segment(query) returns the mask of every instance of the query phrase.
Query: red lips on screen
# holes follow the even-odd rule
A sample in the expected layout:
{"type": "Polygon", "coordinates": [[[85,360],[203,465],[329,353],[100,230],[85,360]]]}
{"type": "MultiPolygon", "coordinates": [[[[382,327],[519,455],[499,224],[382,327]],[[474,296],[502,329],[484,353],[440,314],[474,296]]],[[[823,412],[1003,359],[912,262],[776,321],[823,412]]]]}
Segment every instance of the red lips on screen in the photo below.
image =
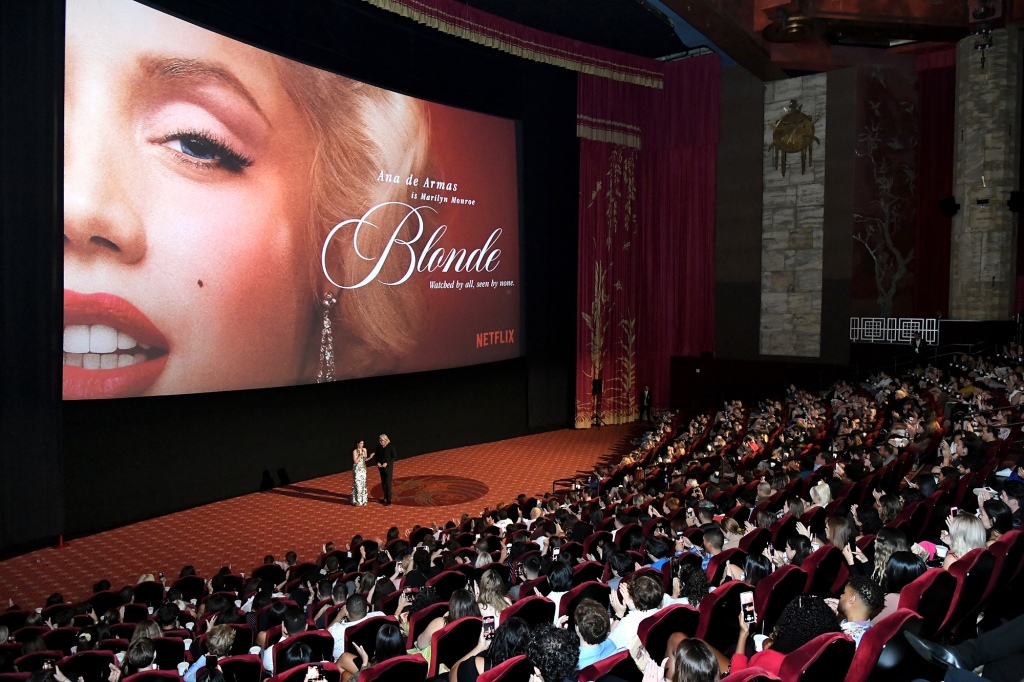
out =
{"type": "Polygon", "coordinates": [[[110,294],[83,294],[64,290],[63,372],[63,399],[113,398],[138,395],[155,382],[166,366],[169,351],[167,339],[144,314],[126,300],[110,294]]]}

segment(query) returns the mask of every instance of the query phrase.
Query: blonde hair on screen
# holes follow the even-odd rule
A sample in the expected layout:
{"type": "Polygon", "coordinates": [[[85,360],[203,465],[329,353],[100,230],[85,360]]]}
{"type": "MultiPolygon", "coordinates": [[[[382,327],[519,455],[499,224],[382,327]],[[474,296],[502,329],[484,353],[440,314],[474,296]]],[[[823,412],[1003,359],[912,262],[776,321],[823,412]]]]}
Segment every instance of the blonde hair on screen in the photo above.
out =
{"type": "MultiPolygon", "coordinates": [[[[310,228],[307,233],[307,251],[310,255],[310,304],[317,308],[316,323],[321,321],[319,303],[324,290],[332,290],[320,269],[320,257],[326,235],[341,221],[361,218],[369,209],[386,202],[407,200],[408,188],[403,179],[410,174],[417,177],[425,171],[429,137],[429,119],[424,105],[415,99],[282,58],[276,59],[281,79],[291,99],[308,122],[314,142],[314,156],[310,170],[310,228]],[[402,175],[401,184],[378,182],[380,172],[402,175]]],[[[377,374],[383,363],[386,369],[413,348],[424,313],[413,285],[388,286],[375,282],[362,288],[334,291],[338,300],[333,331],[338,365],[336,376],[341,379],[377,374]]],[[[350,230],[337,234],[327,255],[329,268],[350,283],[357,281],[355,273],[365,272],[367,266],[352,247],[350,230]]],[[[364,254],[379,257],[393,230],[407,211],[399,207],[388,207],[374,213],[374,221],[388,227],[361,232],[360,248],[364,254]]],[[[383,281],[397,281],[409,264],[392,256],[378,277],[383,281]]],[[[315,365],[315,348],[311,348],[311,367],[315,365]]],[[[411,225],[403,236],[412,237],[411,225]]]]}

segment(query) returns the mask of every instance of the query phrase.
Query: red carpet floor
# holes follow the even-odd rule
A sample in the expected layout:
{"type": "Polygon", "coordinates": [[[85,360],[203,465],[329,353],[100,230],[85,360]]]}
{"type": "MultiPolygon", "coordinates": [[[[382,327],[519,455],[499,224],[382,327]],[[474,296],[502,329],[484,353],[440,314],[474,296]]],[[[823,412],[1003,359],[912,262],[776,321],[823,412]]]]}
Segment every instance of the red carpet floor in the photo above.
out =
{"type": "Polygon", "coordinates": [[[300,560],[314,560],[327,540],[342,546],[357,532],[369,538],[383,537],[390,526],[397,525],[405,536],[415,524],[442,523],[465,512],[479,514],[483,507],[512,502],[517,494],[544,494],[556,479],[587,471],[616,453],[615,462],[628,448],[628,440],[640,431],[637,424],[579,431],[565,430],[427,454],[396,462],[393,506],[385,507],[372,500],[380,497],[379,477],[374,469],[367,472],[371,503],[360,509],[349,504],[353,474],[346,472],[211,504],[67,542],[63,546],[39,550],[0,562],[0,599],[12,599],[22,607],[39,607],[50,593],[59,592],[71,602],[86,598],[95,582],[106,577],[115,588],[136,582],[140,574],[165,572],[170,582],[184,564],[193,564],[201,576],[210,577],[224,564],[248,574],[268,553],[283,561],[285,551],[296,550],[300,560]]]}

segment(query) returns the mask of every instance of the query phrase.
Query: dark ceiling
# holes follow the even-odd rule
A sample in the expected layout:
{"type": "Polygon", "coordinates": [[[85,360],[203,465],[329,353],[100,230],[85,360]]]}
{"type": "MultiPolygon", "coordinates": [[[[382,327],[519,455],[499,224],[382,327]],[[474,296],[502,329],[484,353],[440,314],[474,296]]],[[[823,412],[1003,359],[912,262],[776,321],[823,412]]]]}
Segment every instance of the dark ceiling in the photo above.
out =
{"type": "Polygon", "coordinates": [[[677,36],[671,19],[641,0],[458,0],[465,4],[529,27],[577,40],[636,55],[654,58],[685,52],[688,48],[677,36]]]}
{"type": "Polygon", "coordinates": [[[945,48],[982,27],[994,28],[1024,22],[1024,0],[458,0],[476,8],[543,31],[640,56],[655,58],[673,56],[705,45],[730,58],[764,80],[772,80],[799,73],[816,72],[860,64],[872,64],[891,56],[914,55],[945,48]]]}

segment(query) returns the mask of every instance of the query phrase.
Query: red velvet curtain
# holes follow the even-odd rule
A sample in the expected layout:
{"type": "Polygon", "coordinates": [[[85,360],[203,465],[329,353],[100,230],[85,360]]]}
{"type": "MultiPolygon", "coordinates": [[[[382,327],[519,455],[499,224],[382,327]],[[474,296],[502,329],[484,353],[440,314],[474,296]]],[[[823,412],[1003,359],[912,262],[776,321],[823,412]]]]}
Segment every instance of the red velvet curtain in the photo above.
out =
{"type": "Polygon", "coordinates": [[[597,411],[605,423],[624,423],[638,418],[637,394],[646,384],[652,388],[655,404],[668,404],[670,358],[674,355],[698,355],[713,348],[715,181],[715,166],[719,119],[719,61],[715,55],[666,64],[664,89],[660,90],[580,75],[578,82],[578,132],[581,138],[580,181],[576,427],[586,429],[597,411]],[[600,400],[593,397],[594,379],[603,380],[600,400]]]}
{"type": "Polygon", "coordinates": [[[920,136],[917,160],[918,176],[915,259],[914,315],[924,317],[948,316],[950,264],[951,219],[942,215],[937,202],[952,195],[953,173],[955,86],[955,69],[952,58],[956,54],[952,50],[950,56],[943,53],[918,61],[918,82],[920,109],[920,136]]]}

